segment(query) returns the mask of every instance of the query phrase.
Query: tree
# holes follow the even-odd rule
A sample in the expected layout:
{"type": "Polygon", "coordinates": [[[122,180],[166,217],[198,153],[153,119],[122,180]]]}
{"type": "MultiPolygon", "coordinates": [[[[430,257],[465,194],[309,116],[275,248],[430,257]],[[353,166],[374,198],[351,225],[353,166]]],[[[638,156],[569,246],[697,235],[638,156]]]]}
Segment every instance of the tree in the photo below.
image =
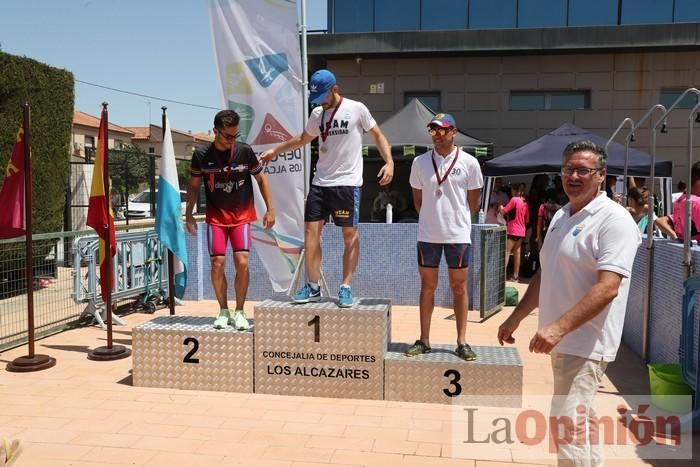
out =
{"type": "Polygon", "coordinates": [[[149,156],[139,147],[135,145],[127,143],[122,146],[120,150],[111,149],[109,152],[109,162],[110,166],[109,170],[112,187],[112,192],[119,195],[120,205],[126,205],[130,194],[140,190],[143,185],[149,183],[151,178],[156,175],[150,173],[150,165],[149,156]]]}

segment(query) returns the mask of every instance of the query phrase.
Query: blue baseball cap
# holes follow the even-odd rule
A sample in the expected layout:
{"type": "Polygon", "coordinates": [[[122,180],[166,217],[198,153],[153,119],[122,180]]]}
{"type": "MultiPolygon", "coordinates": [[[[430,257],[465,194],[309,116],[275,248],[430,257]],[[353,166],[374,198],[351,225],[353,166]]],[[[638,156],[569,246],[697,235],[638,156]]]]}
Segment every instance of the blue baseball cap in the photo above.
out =
{"type": "Polygon", "coordinates": [[[328,93],[336,83],[336,79],[333,73],[326,69],[322,69],[315,72],[310,79],[309,86],[309,101],[314,104],[321,104],[326,98],[328,93]]]}
{"type": "Polygon", "coordinates": [[[454,118],[449,114],[443,113],[439,113],[434,116],[427,126],[436,125],[445,128],[451,127],[456,129],[456,124],[454,118]]]}

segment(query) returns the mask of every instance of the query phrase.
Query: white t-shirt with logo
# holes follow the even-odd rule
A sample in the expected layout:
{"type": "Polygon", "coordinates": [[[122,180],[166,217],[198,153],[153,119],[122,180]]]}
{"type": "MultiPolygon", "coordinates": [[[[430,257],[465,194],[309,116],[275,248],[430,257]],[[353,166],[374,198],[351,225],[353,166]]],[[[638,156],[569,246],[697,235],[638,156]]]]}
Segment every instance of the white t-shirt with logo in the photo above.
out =
{"type": "Polygon", "coordinates": [[[595,360],[614,361],[620,344],[634,259],[641,241],[641,235],[632,217],[626,209],[606,196],[603,191],[598,196],[582,209],[571,217],[569,204],[556,212],[550,224],[540,253],[541,269],[541,281],[539,297],[539,328],[554,322],[578,303],[597,281],[599,271],[611,271],[623,276],[616,298],[596,316],[563,338],[553,349],[558,352],[595,360]]]}
{"type": "Polygon", "coordinates": [[[422,203],[419,215],[418,241],[433,243],[471,243],[471,214],[468,202],[467,191],[483,188],[483,178],[477,159],[467,153],[456,148],[446,157],[442,157],[432,151],[427,152],[415,158],[412,164],[409,181],[412,188],[422,190],[422,203]],[[447,175],[443,182],[439,185],[441,194],[437,193],[438,183],[433,164],[433,158],[441,179],[447,175]]]}
{"type": "Polygon", "coordinates": [[[374,127],[376,123],[366,106],[362,103],[344,97],[335,114],[325,141],[321,139],[321,124],[324,130],[335,109],[324,110],[321,106],[315,107],[309,118],[305,131],[310,135],[319,138],[319,158],[312,184],[319,186],[363,186],[362,135],[374,127]]]}

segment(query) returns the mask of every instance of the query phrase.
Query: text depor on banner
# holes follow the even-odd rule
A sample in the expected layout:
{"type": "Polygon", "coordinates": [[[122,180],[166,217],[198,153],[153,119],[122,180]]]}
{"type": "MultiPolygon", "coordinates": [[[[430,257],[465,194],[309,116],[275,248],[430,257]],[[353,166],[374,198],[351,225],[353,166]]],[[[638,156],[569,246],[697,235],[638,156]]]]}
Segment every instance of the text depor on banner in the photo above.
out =
{"type": "MultiPolygon", "coordinates": [[[[221,85],[223,107],[237,112],[241,119],[239,127],[241,138],[259,153],[291,138],[302,131],[303,105],[300,50],[297,26],[296,0],[244,0],[232,1],[210,0],[210,19],[216,58],[221,85]]],[[[303,246],[304,165],[301,150],[276,156],[264,169],[269,178],[277,214],[274,228],[266,231],[260,223],[265,212],[265,204],[256,185],[254,189],[259,221],[253,227],[253,244],[269,275],[274,291],[284,291],[289,287],[303,246]]]]}

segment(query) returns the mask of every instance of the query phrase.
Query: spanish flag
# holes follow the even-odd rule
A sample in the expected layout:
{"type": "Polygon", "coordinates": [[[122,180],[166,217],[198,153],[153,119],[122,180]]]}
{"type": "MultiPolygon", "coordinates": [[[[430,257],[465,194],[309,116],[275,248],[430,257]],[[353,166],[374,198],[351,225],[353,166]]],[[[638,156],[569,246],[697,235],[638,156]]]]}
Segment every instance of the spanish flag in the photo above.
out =
{"type": "Polygon", "coordinates": [[[0,239],[12,238],[26,234],[25,213],[25,146],[24,129],[20,128],[16,137],[14,148],[12,154],[5,171],[3,184],[0,190],[0,205],[4,207],[0,212],[0,239]]]}
{"type": "Polygon", "coordinates": [[[100,280],[102,298],[106,302],[113,283],[113,277],[108,287],[107,282],[108,271],[111,266],[111,256],[115,256],[116,246],[116,241],[114,227],[114,219],[109,196],[109,187],[105,187],[104,180],[105,169],[107,165],[108,147],[108,140],[107,121],[108,117],[106,108],[103,108],[99,127],[97,149],[93,171],[87,219],[87,225],[93,228],[100,238],[99,245],[100,280]],[[110,257],[107,261],[106,246],[107,229],[109,233],[110,257]],[[106,205],[109,200],[109,211],[106,205]]]}

